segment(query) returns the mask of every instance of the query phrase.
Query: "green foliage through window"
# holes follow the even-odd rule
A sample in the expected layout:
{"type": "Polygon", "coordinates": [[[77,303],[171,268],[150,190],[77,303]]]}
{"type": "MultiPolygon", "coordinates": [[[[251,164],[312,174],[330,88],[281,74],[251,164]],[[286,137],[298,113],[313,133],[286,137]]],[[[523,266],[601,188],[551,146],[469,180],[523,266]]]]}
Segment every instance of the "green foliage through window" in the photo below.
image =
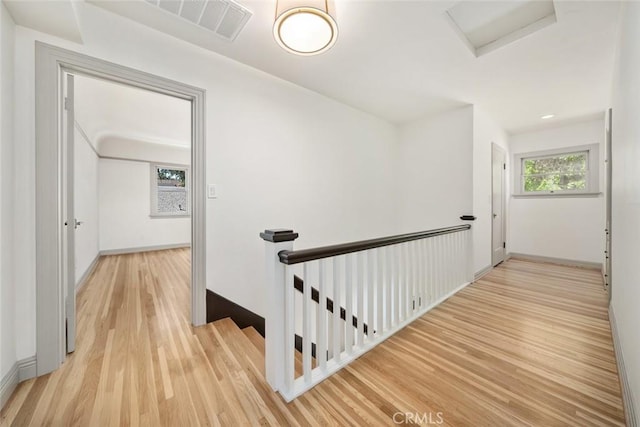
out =
{"type": "Polygon", "coordinates": [[[157,168],[158,185],[162,186],[166,186],[185,187],[186,183],[186,171],[183,169],[179,169],[157,168]]]}
{"type": "Polygon", "coordinates": [[[587,190],[588,162],[588,151],[581,152],[569,153],[547,157],[522,159],[523,167],[523,180],[524,192],[553,192],[583,190],[587,190]]]}

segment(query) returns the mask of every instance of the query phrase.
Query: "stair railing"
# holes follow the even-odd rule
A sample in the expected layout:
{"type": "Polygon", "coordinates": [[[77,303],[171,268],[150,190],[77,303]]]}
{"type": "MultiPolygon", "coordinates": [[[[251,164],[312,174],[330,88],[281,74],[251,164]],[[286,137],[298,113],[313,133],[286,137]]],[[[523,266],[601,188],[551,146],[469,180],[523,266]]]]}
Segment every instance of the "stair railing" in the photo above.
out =
{"type": "Polygon", "coordinates": [[[460,225],[421,232],[302,250],[293,250],[293,242],[299,235],[291,230],[267,230],[259,235],[266,241],[267,303],[265,345],[266,378],[271,387],[289,401],[308,390],[436,306],[471,282],[473,278],[470,225],[460,225]],[[302,349],[302,374],[296,377],[296,338],[302,349]],[[331,307],[341,308],[330,310],[318,302],[331,300],[331,307]]]}

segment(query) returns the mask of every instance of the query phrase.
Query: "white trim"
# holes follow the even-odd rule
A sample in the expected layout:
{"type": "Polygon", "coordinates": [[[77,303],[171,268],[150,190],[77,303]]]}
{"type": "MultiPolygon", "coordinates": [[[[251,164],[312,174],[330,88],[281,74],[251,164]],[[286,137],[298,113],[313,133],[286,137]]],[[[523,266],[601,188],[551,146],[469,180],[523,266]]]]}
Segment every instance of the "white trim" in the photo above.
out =
{"type": "MultiPolygon", "coordinates": [[[[494,266],[490,265],[488,265],[474,274],[474,282],[481,279],[483,277],[489,273],[493,270],[494,266]]],[[[506,253],[504,262],[508,259],[506,253]]]]}
{"type": "Polygon", "coordinates": [[[99,159],[101,157],[97,150],[94,146],[84,130],[77,120],[74,120],[74,126],[81,136],[84,141],[88,144],[91,149],[96,155],[99,159]]]}
{"type": "Polygon", "coordinates": [[[0,382],[0,408],[4,408],[4,406],[8,401],[20,382],[36,377],[36,356],[32,356],[15,362],[9,371],[2,379],[0,382]]]}
{"type": "Polygon", "coordinates": [[[42,375],[56,370],[65,360],[65,338],[63,286],[61,277],[62,241],[62,208],[60,198],[61,190],[59,180],[50,177],[61,177],[60,161],[62,152],[59,138],[61,105],[59,84],[61,74],[65,71],[92,76],[145,89],[191,101],[192,111],[192,136],[193,140],[191,152],[192,184],[192,216],[191,239],[192,243],[191,284],[191,322],[196,326],[206,323],[206,250],[205,145],[205,90],[198,88],[36,41],[35,48],[36,185],[36,340],[37,374],[42,375]]]}
{"type": "Polygon", "coordinates": [[[636,409],[634,406],[634,401],[635,403],[633,392],[629,383],[623,356],[622,348],[620,343],[617,325],[613,307],[611,304],[609,307],[609,318],[617,365],[620,382],[626,421],[628,427],[638,427],[640,424],[640,412],[636,417],[636,409]]]}
{"type": "Polygon", "coordinates": [[[19,382],[18,365],[16,361],[0,382],[0,408],[4,408],[4,406],[8,401],[19,382]]]}
{"type": "Polygon", "coordinates": [[[560,258],[542,256],[517,253],[509,253],[507,259],[516,259],[536,262],[547,263],[583,268],[590,269],[594,269],[601,270],[602,266],[602,263],[583,261],[560,258]]]}
{"type": "Polygon", "coordinates": [[[76,282],[75,289],[77,294],[81,287],[83,287],[86,281],[91,274],[94,270],[100,258],[101,254],[102,253],[98,252],[88,267],[82,275],[76,282]]]}
{"type": "Polygon", "coordinates": [[[527,198],[568,196],[579,197],[592,197],[599,194],[599,169],[600,165],[599,160],[599,143],[585,145],[573,146],[550,150],[520,153],[513,154],[513,197],[529,197],[527,198]],[[587,188],[584,190],[559,190],[556,192],[524,192],[522,178],[522,163],[524,159],[549,157],[577,152],[587,152],[588,164],[587,188]]]}
{"type": "Polygon", "coordinates": [[[144,252],[166,250],[170,249],[185,248],[191,247],[191,243],[181,243],[177,244],[173,244],[159,245],[139,247],[135,247],[118,249],[114,249],[104,250],[100,251],[99,256],[119,255],[126,254],[144,252]]]}
{"type": "Polygon", "coordinates": [[[589,197],[595,198],[599,197],[604,193],[598,192],[594,193],[586,192],[584,193],[550,193],[528,194],[513,194],[512,197],[518,199],[525,199],[530,198],[534,199],[547,198],[591,198],[589,197]]]}
{"type": "Polygon", "coordinates": [[[36,377],[36,355],[19,360],[17,363],[18,371],[18,381],[21,382],[36,377]]]}

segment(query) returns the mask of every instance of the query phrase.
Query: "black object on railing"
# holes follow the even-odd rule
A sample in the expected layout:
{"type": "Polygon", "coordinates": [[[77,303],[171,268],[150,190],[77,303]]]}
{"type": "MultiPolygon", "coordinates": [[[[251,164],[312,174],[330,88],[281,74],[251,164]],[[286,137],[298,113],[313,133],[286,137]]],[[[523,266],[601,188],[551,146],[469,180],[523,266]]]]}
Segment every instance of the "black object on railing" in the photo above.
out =
{"type": "MultiPolygon", "coordinates": [[[[298,292],[303,293],[304,291],[304,281],[299,277],[294,275],[294,287],[298,292]]],[[[319,290],[311,286],[311,294],[312,300],[319,304],[319,290]]],[[[327,297],[326,300],[326,309],[333,314],[334,310],[334,301],[327,297]]],[[[344,307],[340,307],[340,318],[346,321],[346,311],[344,307]]],[[[352,324],[354,328],[358,328],[358,320],[356,316],[352,316],[352,324]]],[[[365,335],[368,335],[368,326],[365,322],[363,325],[363,330],[365,335]]]]}
{"type": "Polygon", "coordinates": [[[400,243],[447,234],[453,233],[470,229],[470,224],[443,228],[419,232],[392,236],[328,246],[309,249],[279,252],[279,256],[280,262],[289,265],[331,257],[400,243]]]}
{"type": "Polygon", "coordinates": [[[477,218],[475,216],[471,215],[462,215],[460,218],[461,220],[466,221],[473,221],[477,218]]]}

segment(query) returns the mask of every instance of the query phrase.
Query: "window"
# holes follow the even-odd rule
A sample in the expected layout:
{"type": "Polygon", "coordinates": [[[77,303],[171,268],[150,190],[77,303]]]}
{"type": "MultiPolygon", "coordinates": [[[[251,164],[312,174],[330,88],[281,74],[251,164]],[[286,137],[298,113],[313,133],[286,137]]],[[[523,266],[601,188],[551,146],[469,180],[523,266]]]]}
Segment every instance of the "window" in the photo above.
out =
{"type": "Polygon", "coordinates": [[[514,155],[515,191],[514,196],[545,196],[568,195],[592,195],[598,193],[598,182],[599,178],[598,163],[598,144],[588,146],[572,147],[560,150],[519,154],[514,155]]]}
{"type": "Polygon", "coordinates": [[[190,183],[189,168],[182,166],[151,165],[151,216],[160,217],[190,216],[190,196],[189,198],[190,183]]]}

